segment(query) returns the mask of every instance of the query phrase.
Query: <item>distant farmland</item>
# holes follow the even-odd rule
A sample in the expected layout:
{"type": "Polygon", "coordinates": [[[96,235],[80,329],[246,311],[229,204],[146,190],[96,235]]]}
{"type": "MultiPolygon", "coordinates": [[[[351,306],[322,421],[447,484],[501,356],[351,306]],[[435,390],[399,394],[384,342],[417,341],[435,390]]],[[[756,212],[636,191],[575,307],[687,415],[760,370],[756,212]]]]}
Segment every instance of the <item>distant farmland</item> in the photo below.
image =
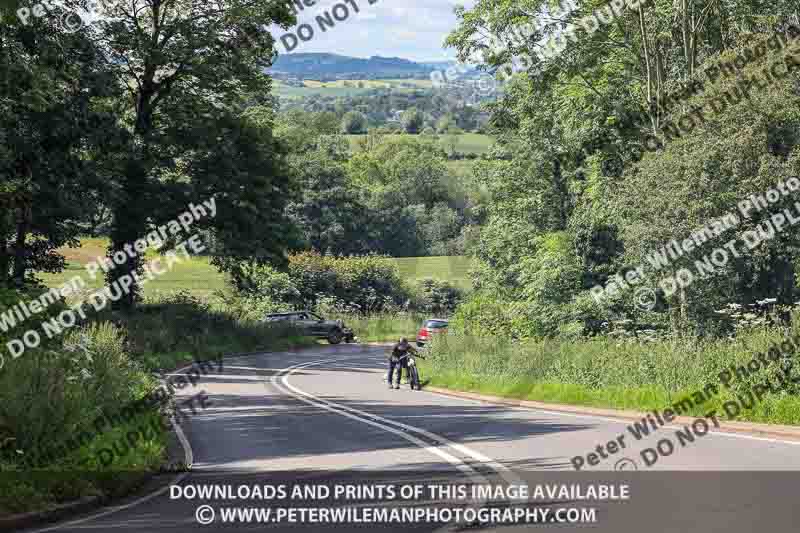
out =
{"type": "MultiPolygon", "coordinates": [[[[157,277],[144,286],[144,296],[152,296],[184,290],[198,297],[210,297],[214,291],[227,289],[225,279],[210,263],[207,257],[194,257],[174,265],[172,270],[162,276],[157,277]]],[[[397,263],[402,277],[412,282],[419,279],[430,278],[449,281],[463,288],[469,288],[468,270],[470,262],[469,258],[455,256],[451,257],[417,257],[392,259],[397,263]]],[[[101,288],[104,281],[99,274],[95,280],[91,280],[83,266],[94,259],[104,256],[108,241],[103,238],[85,238],[80,248],[66,248],[59,250],[67,259],[67,269],[58,274],[39,274],[47,286],[59,287],[75,276],[79,276],[85,280],[89,288],[101,288]]],[[[147,253],[148,260],[157,257],[157,253],[151,251],[147,253]]]]}
{"type": "Polygon", "coordinates": [[[412,282],[426,278],[432,278],[444,281],[448,281],[462,288],[468,289],[471,285],[468,273],[471,263],[470,258],[459,256],[442,256],[438,257],[421,257],[399,258],[394,259],[398,266],[402,277],[412,282]]]}
{"type": "MultiPolygon", "coordinates": [[[[482,155],[480,154],[488,153],[494,141],[490,136],[482,134],[472,133],[457,134],[458,139],[456,150],[461,153],[482,155]]],[[[360,150],[359,140],[364,139],[365,135],[346,135],[350,144],[352,150],[360,150]]],[[[386,134],[390,137],[399,137],[409,135],[407,134],[386,134]]],[[[438,137],[441,139],[447,137],[447,133],[438,137]]]]}
{"type": "Polygon", "coordinates": [[[303,80],[303,87],[290,86],[276,80],[273,84],[275,93],[280,97],[293,98],[301,98],[320,95],[325,96],[353,96],[365,93],[378,88],[385,88],[400,91],[409,91],[419,89],[432,89],[432,80],[402,79],[386,79],[384,80],[339,80],[327,82],[312,80],[303,80]]]}

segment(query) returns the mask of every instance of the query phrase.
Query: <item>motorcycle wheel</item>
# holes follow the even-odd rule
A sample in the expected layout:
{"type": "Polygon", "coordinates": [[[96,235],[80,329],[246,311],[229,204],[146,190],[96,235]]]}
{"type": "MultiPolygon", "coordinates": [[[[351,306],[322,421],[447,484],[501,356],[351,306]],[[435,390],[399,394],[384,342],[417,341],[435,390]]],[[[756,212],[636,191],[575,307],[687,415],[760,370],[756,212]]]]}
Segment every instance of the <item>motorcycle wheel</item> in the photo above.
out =
{"type": "Polygon", "coordinates": [[[415,366],[412,369],[411,382],[411,386],[412,390],[420,390],[420,385],[418,372],[415,366]]]}
{"type": "Polygon", "coordinates": [[[336,345],[342,342],[343,338],[343,335],[341,331],[337,330],[332,332],[331,332],[328,337],[328,342],[333,345],[336,345]]]}

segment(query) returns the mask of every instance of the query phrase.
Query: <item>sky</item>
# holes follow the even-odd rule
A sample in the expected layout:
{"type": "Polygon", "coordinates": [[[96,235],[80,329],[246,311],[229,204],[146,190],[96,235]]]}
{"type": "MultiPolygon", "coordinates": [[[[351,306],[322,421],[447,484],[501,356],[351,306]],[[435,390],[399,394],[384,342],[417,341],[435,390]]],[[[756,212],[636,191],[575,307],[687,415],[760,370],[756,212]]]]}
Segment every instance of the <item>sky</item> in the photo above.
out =
{"type": "Polygon", "coordinates": [[[464,5],[469,8],[475,1],[469,0],[317,0],[316,4],[298,12],[298,25],[309,24],[313,31],[312,36],[306,27],[303,34],[306,40],[297,38],[298,26],[289,29],[296,37],[284,37],[288,32],[277,27],[271,28],[272,33],[278,40],[277,49],[280,54],[287,53],[287,42],[291,53],[325,52],[364,58],[373,56],[396,57],[417,61],[441,61],[455,58],[455,50],[442,48],[444,39],[457,25],[457,19],[453,12],[455,5],[464,5]],[[335,25],[331,27],[324,25],[324,32],[320,27],[317,16],[325,17],[328,13],[335,25]],[[358,8],[358,13],[353,7],[354,3],[358,8]]]}

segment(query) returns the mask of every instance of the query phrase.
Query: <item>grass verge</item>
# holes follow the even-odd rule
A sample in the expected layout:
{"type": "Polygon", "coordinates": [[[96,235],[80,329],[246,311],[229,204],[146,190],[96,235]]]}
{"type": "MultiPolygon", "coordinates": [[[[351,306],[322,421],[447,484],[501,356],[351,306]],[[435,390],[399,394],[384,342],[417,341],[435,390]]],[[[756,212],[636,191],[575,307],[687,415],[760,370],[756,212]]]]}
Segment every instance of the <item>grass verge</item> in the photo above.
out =
{"type": "MultiPolygon", "coordinates": [[[[211,360],[230,353],[277,350],[314,344],[314,339],[294,336],[290,331],[261,323],[238,320],[221,309],[215,309],[185,293],[140,306],[132,313],[101,312],[88,323],[9,363],[0,372],[0,517],[21,513],[44,510],[89,496],[113,497],[158,469],[164,461],[170,433],[161,424],[170,413],[157,404],[132,415],[122,407],[134,404],[158,386],[152,370],[173,370],[195,360],[211,360]],[[105,416],[114,421],[98,429],[97,420],[105,416]]],[[[202,392],[201,378],[197,389],[190,394],[202,392]]]]}
{"type": "Polygon", "coordinates": [[[722,421],[733,420],[790,425],[800,425],[800,386],[794,382],[778,391],[779,377],[787,372],[800,383],[797,367],[800,344],[791,349],[786,345],[774,359],[767,357],[768,364],[761,364],[759,369],[737,378],[733,367],[746,367],[749,363],[787,339],[800,339],[797,331],[759,330],[740,335],[737,339],[705,342],[678,340],[647,344],[622,343],[606,340],[575,342],[546,341],[516,344],[504,339],[477,338],[452,335],[438,339],[431,347],[431,358],[421,362],[423,372],[430,385],[455,390],[474,392],[516,399],[583,406],[641,411],[672,409],[677,415],[700,416],[715,410],[722,421]],[[761,399],[753,398],[754,387],[770,379],[776,388],[766,392],[761,399]],[[738,413],[729,414],[725,406],[729,401],[739,405],[738,413]],[[726,371],[732,376],[727,386],[719,376],[726,371]]]}

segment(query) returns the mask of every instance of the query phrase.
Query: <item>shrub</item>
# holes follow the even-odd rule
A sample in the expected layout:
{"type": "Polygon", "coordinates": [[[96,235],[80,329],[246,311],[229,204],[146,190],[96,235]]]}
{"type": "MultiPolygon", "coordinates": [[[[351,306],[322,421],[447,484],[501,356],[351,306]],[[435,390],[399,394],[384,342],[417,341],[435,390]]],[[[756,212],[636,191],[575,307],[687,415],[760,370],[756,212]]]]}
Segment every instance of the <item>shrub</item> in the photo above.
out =
{"type": "Polygon", "coordinates": [[[28,451],[72,433],[79,428],[90,424],[100,412],[128,402],[144,392],[150,380],[140,365],[131,359],[125,348],[125,337],[122,330],[106,321],[70,331],[63,337],[63,345],[30,350],[21,357],[8,363],[0,375],[0,422],[6,435],[6,452],[12,450],[22,458],[28,451]]]}
{"type": "Polygon", "coordinates": [[[342,119],[341,126],[341,132],[345,134],[362,134],[367,132],[367,122],[366,118],[362,113],[355,111],[347,112],[342,119]]]}
{"type": "Polygon", "coordinates": [[[421,280],[417,284],[417,299],[414,303],[414,307],[419,311],[423,311],[427,313],[432,313],[441,316],[448,316],[454,311],[463,298],[463,292],[458,288],[446,281],[442,281],[430,278],[421,280]]]}
{"type": "Polygon", "coordinates": [[[265,297],[275,301],[284,301],[289,302],[295,299],[299,296],[299,291],[293,283],[288,273],[281,272],[269,265],[260,265],[251,263],[241,267],[242,276],[242,280],[238,288],[238,292],[250,296],[265,297]]]}
{"type": "Polygon", "coordinates": [[[366,314],[391,311],[406,307],[412,295],[401,278],[396,264],[385,257],[377,256],[363,256],[343,257],[323,256],[316,252],[303,252],[289,257],[289,272],[280,272],[269,266],[247,267],[248,278],[235,298],[228,298],[224,301],[238,318],[254,318],[267,313],[301,308],[314,309],[321,306],[330,311],[366,314]]]}
{"type": "Polygon", "coordinates": [[[451,328],[469,335],[494,336],[507,337],[511,339],[530,338],[537,329],[530,317],[530,303],[508,300],[487,291],[478,291],[458,307],[451,323],[451,328]]]}
{"type": "Polygon", "coordinates": [[[424,122],[424,118],[421,112],[417,109],[412,107],[401,114],[401,123],[405,132],[411,134],[417,134],[422,129],[424,122]]]}
{"type": "Polygon", "coordinates": [[[289,274],[299,293],[299,297],[304,307],[315,308],[322,297],[333,297],[362,313],[380,312],[404,306],[410,299],[410,293],[401,278],[396,264],[387,258],[379,256],[365,256],[343,257],[323,256],[314,252],[305,252],[290,257],[289,274]]]}

